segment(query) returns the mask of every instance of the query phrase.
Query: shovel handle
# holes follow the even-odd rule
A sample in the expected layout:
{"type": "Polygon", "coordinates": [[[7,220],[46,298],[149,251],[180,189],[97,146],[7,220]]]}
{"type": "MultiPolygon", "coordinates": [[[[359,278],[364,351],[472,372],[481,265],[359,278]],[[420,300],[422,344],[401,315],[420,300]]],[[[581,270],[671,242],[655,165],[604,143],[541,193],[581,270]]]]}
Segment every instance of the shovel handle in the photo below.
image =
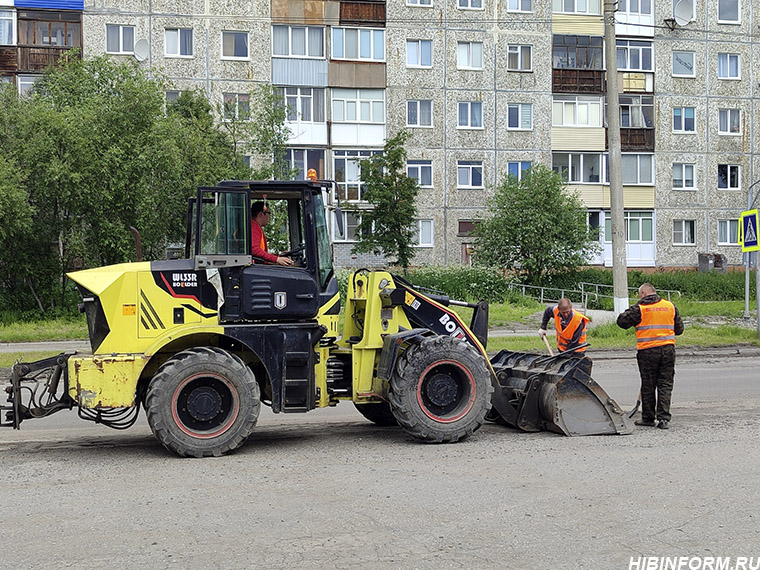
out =
{"type": "Polygon", "coordinates": [[[552,356],[554,355],[549,342],[546,336],[547,335],[542,335],[543,340],[546,346],[550,356],[552,356]]]}

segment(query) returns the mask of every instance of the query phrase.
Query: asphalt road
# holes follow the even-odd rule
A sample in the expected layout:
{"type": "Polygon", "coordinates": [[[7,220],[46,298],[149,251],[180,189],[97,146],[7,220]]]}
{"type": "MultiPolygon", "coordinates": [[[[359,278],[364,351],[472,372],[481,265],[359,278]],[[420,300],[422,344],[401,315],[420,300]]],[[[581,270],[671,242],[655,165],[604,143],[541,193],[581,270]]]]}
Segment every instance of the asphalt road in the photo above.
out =
{"type": "MultiPolygon", "coordinates": [[[[760,518],[756,503],[760,445],[760,359],[754,352],[734,353],[681,355],[677,369],[672,429],[638,428],[632,435],[568,438],[546,433],[528,434],[488,424],[467,441],[447,446],[414,443],[399,428],[379,428],[363,420],[349,403],[303,415],[272,415],[267,409],[251,439],[238,453],[218,459],[176,459],[156,443],[144,421],[124,433],[82,423],[73,412],[25,423],[20,432],[0,431],[2,489],[0,493],[0,568],[216,568],[521,569],[628,569],[632,556],[759,556],[760,518]]],[[[633,351],[628,355],[598,355],[593,376],[624,409],[632,407],[639,389],[633,351]]]]}

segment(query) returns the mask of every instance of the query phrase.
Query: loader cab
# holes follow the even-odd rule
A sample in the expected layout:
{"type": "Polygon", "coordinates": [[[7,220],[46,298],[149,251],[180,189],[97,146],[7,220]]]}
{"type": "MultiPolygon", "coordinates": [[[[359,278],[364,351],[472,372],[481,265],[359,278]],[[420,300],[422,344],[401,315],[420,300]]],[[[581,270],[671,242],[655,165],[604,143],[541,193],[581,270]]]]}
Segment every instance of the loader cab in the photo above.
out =
{"type": "Polygon", "coordinates": [[[189,202],[185,253],[187,259],[191,259],[195,270],[216,269],[222,274],[225,291],[225,320],[298,320],[315,317],[326,305],[337,305],[333,312],[339,311],[339,303],[335,303],[338,287],[332,264],[332,249],[327,226],[325,205],[326,183],[306,181],[225,181],[216,186],[199,188],[196,197],[189,202]],[[274,215],[267,229],[270,252],[291,257],[296,264],[291,268],[272,265],[251,256],[251,203],[264,200],[274,215]]]}

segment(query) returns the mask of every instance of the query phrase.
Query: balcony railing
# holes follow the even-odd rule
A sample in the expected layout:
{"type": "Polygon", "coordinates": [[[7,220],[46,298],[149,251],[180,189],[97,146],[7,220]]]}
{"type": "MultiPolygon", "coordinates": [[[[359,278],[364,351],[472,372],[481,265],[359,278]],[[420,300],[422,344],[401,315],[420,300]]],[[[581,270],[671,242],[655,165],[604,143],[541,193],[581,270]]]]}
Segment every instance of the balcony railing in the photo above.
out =
{"type": "Polygon", "coordinates": [[[364,1],[355,0],[351,1],[341,1],[340,6],[340,24],[363,24],[384,27],[386,19],[386,5],[384,1],[364,1]]]}
{"type": "Polygon", "coordinates": [[[553,71],[553,92],[558,93],[596,93],[600,94],[605,92],[605,70],[573,69],[561,69],[555,68],[553,71]]]}
{"type": "Polygon", "coordinates": [[[71,47],[59,47],[35,45],[16,45],[17,53],[17,72],[22,73],[39,73],[51,66],[56,64],[62,55],[71,50],[71,47]]]}

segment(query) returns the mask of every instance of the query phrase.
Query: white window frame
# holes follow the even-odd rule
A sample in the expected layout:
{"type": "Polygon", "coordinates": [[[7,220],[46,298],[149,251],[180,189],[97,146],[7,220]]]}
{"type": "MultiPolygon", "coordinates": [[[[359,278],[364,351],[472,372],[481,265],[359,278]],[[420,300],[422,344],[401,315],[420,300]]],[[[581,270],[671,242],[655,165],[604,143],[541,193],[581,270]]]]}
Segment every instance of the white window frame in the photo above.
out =
{"type": "Polygon", "coordinates": [[[432,0],[406,0],[406,5],[408,6],[429,8],[433,6],[432,0]]]}
{"type": "Polygon", "coordinates": [[[271,33],[272,57],[279,58],[308,59],[322,60],[325,59],[325,28],[322,26],[311,26],[278,24],[273,24],[271,33]],[[275,40],[275,32],[279,29],[286,29],[288,37],[287,40],[287,53],[276,53],[277,44],[275,40]],[[294,53],[294,30],[303,31],[304,54],[294,53]],[[310,38],[312,30],[318,30],[320,35],[319,49],[319,53],[311,53],[311,43],[310,38]]]}
{"type": "MultiPolygon", "coordinates": [[[[342,149],[338,150],[333,150],[331,159],[332,161],[333,175],[337,178],[338,169],[337,162],[345,160],[345,164],[344,181],[336,181],[336,189],[340,194],[341,201],[355,203],[363,201],[363,188],[365,183],[361,181],[361,169],[359,164],[361,160],[369,158],[374,155],[382,154],[382,150],[369,150],[342,149]],[[355,187],[357,197],[354,199],[348,199],[348,186],[355,187]]],[[[333,196],[334,201],[337,196],[333,196]]]]}
{"type": "Polygon", "coordinates": [[[339,27],[332,27],[331,36],[332,40],[331,45],[331,60],[384,62],[386,60],[385,37],[385,30],[381,28],[357,27],[350,27],[343,26],[339,27]],[[350,57],[346,55],[346,37],[350,34],[355,34],[356,46],[356,57],[350,57]],[[362,56],[362,36],[369,36],[369,56],[362,56]],[[336,54],[336,50],[338,46],[342,46],[342,54],[336,54]],[[380,42],[379,50],[380,54],[376,57],[376,51],[380,42]]]}
{"type": "MultiPolygon", "coordinates": [[[[694,51],[684,50],[674,50],[672,53],[671,72],[671,76],[676,77],[692,78],[696,77],[695,71],[695,67],[696,55],[694,51]],[[692,72],[689,74],[684,74],[676,73],[674,63],[679,54],[691,54],[691,62],[692,72]]],[[[684,66],[686,66],[688,62],[684,62],[684,66]]]]}
{"type": "Polygon", "coordinates": [[[733,20],[721,19],[721,13],[720,6],[722,1],[730,1],[728,0],[719,0],[716,4],[717,18],[718,24],[741,24],[741,4],[740,0],[735,0],[736,6],[737,19],[733,20]]]}
{"type": "MultiPolygon", "coordinates": [[[[351,211],[342,211],[341,214],[343,221],[342,226],[344,230],[344,235],[340,235],[338,232],[338,223],[333,223],[333,241],[336,243],[355,243],[359,241],[356,239],[357,229],[361,221],[361,215],[351,211]],[[352,232],[354,237],[348,238],[349,230],[353,230],[352,232]]],[[[337,211],[333,213],[337,216],[337,211]]]]}
{"type": "Polygon", "coordinates": [[[598,152],[552,152],[552,170],[560,175],[565,182],[575,185],[588,184],[600,185],[606,178],[605,160],[603,160],[603,154],[598,152]],[[562,168],[566,165],[558,165],[554,157],[567,157],[567,170],[563,172],[562,168]]]}
{"type": "Polygon", "coordinates": [[[526,131],[533,131],[533,103],[510,103],[506,106],[508,107],[507,120],[507,130],[526,131]],[[517,120],[518,126],[512,126],[511,119],[511,112],[516,109],[517,113],[517,120]],[[527,112],[527,124],[525,121],[527,112]]]}
{"type": "Polygon", "coordinates": [[[650,95],[621,94],[619,102],[620,112],[620,122],[621,128],[654,128],[654,97],[650,95]],[[624,125],[625,114],[626,110],[628,124],[624,125]],[[644,112],[646,108],[650,111],[648,113],[644,112]],[[649,119],[649,123],[647,126],[647,119],[649,119]]]}
{"type": "Polygon", "coordinates": [[[433,58],[432,53],[432,40],[428,39],[406,39],[406,68],[416,68],[427,69],[432,68],[432,62],[433,58]],[[430,60],[429,63],[424,63],[423,58],[423,45],[427,45],[430,60]],[[416,58],[416,62],[410,62],[410,46],[415,46],[417,56],[416,58]]]}
{"type": "Polygon", "coordinates": [[[183,91],[174,89],[175,90],[166,90],[164,94],[165,94],[165,102],[167,103],[172,102],[177,100],[182,93],[182,92],[183,91]]]}
{"type": "Polygon", "coordinates": [[[234,120],[243,121],[250,121],[250,93],[240,93],[226,92],[222,94],[222,116],[224,122],[230,122],[234,120]],[[226,100],[228,98],[234,98],[234,116],[230,116],[228,112],[228,104],[226,100]],[[245,114],[246,116],[241,117],[241,110],[247,107],[245,114]],[[241,104],[241,97],[245,98],[245,105],[241,104]]]}
{"type": "Polygon", "coordinates": [[[718,123],[719,127],[719,134],[730,136],[741,136],[741,109],[719,108],[719,119],[718,123]],[[725,120],[726,127],[724,130],[722,125],[725,120]],[[736,124],[736,130],[733,130],[732,125],[736,124]],[[735,122],[731,119],[735,118],[735,122]]]}
{"type": "Polygon", "coordinates": [[[636,2],[639,8],[640,9],[634,10],[630,10],[632,2],[631,0],[620,0],[616,12],[623,14],[632,14],[650,16],[652,13],[654,0],[646,0],[646,2],[649,6],[649,11],[642,11],[641,8],[645,2],[643,0],[639,0],[636,2]]]}
{"type": "Polygon", "coordinates": [[[385,124],[386,120],[385,99],[385,89],[355,89],[333,88],[331,93],[332,97],[331,106],[333,123],[385,124]]]}
{"type": "Polygon", "coordinates": [[[457,129],[472,130],[484,130],[483,111],[483,105],[481,101],[459,101],[457,107],[457,129]],[[480,109],[480,125],[473,126],[473,108],[476,107],[480,109]],[[463,106],[466,106],[467,112],[467,123],[464,124],[461,122],[463,106]]]}
{"type": "Polygon", "coordinates": [[[484,177],[483,172],[483,161],[458,160],[457,163],[457,188],[464,189],[483,189],[484,187],[483,181],[484,177]],[[480,185],[473,185],[473,171],[478,170],[479,168],[481,181],[480,185]],[[464,184],[460,184],[460,173],[466,173],[467,182],[464,184]]]}
{"type": "Polygon", "coordinates": [[[738,241],[739,222],[738,219],[718,219],[718,245],[731,245],[736,246],[740,245],[738,241]]]}
{"type": "Polygon", "coordinates": [[[741,80],[741,58],[739,53],[718,52],[718,67],[717,71],[719,80],[741,80]],[[731,61],[735,59],[736,65],[736,72],[733,76],[731,73],[731,61]],[[721,74],[721,61],[725,59],[725,69],[723,74],[721,74]]]}
{"type": "Polygon", "coordinates": [[[417,219],[417,229],[414,247],[423,248],[430,248],[434,247],[434,219],[417,219]],[[429,233],[430,239],[426,242],[422,242],[423,230],[423,226],[427,226],[429,226],[429,233]]]}
{"type": "Polygon", "coordinates": [[[507,71],[528,72],[533,72],[532,63],[532,45],[520,44],[511,44],[507,46],[507,71]],[[528,67],[523,67],[524,54],[527,50],[529,62],[528,67]],[[517,66],[512,66],[511,63],[512,56],[517,56],[517,66]]]}
{"type": "Polygon", "coordinates": [[[485,9],[485,0],[457,0],[457,8],[461,10],[476,10],[480,11],[485,9]]]}
{"type": "Polygon", "coordinates": [[[526,170],[532,169],[532,161],[508,161],[507,166],[507,175],[516,177],[518,181],[522,180],[523,174],[526,170]],[[518,172],[515,173],[510,171],[514,169],[518,172]]]}
{"type": "Polygon", "coordinates": [[[194,39],[193,28],[165,28],[165,34],[164,41],[165,51],[164,53],[165,57],[176,58],[192,58],[194,55],[194,39]],[[182,38],[183,32],[190,32],[190,54],[181,54],[182,38]],[[176,32],[177,36],[176,40],[177,42],[177,53],[170,53],[168,49],[169,45],[168,36],[170,32],[176,32]]]}
{"type": "Polygon", "coordinates": [[[135,32],[135,25],[117,24],[106,24],[106,48],[105,52],[108,54],[113,54],[117,55],[122,54],[134,54],[135,32]],[[109,28],[118,28],[119,40],[119,51],[108,51],[108,34],[109,28]],[[124,50],[124,33],[126,29],[131,29],[132,35],[132,50],[124,50]]]}
{"type": "Polygon", "coordinates": [[[718,166],[718,190],[733,191],[741,189],[741,165],[725,163],[720,163],[718,166]],[[726,186],[722,188],[720,180],[720,172],[722,167],[725,167],[726,171],[726,186]],[[732,172],[735,172],[736,183],[735,185],[731,185],[732,172]]]}
{"type": "Polygon", "coordinates": [[[672,163],[672,186],[674,190],[682,191],[695,190],[696,188],[696,164],[692,163],[672,163]],[[680,176],[681,186],[677,185],[676,170],[680,170],[680,176]],[[688,176],[686,171],[691,170],[691,186],[687,186],[688,176]]]}
{"type": "Polygon", "coordinates": [[[559,127],[586,128],[598,128],[603,127],[603,98],[599,96],[571,95],[554,95],[552,103],[552,126],[559,127]],[[579,118],[586,118],[585,122],[579,122],[579,118]],[[566,119],[572,114],[571,120],[566,123],[566,119]],[[561,107],[561,119],[557,114],[561,107]]]}
{"type": "Polygon", "coordinates": [[[321,87],[305,87],[283,86],[278,88],[284,103],[287,107],[286,111],[287,115],[286,121],[293,123],[322,124],[326,123],[326,89],[321,87]],[[322,105],[320,110],[318,103],[319,97],[315,96],[315,92],[321,92],[322,105]],[[310,119],[304,119],[304,109],[307,104],[309,106],[307,115],[311,117],[310,119]],[[315,120],[316,117],[321,117],[323,120],[315,120]],[[295,113],[295,118],[290,114],[295,113]]]}
{"type": "Polygon", "coordinates": [[[461,70],[483,70],[483,42],[457,42],[457,68],[461,70]]]}
{"type": "Polygon", "coordinates": [[[533,13],[532,4],[533,0],[508,0],[507,5],[507,12],[512,12],[533,13]]]}
{"type": "Polygon", "coordinates": [[[407,176],[413,178],[417,181],[419,188],[429,188],[433,187],[433,179],[432,160],[407,160],[407,176]],[[429,181],[428,184],[423,183],[423,175],[426,174],[429,181]]]}
{"type": "Polygon", "coordinates": [[[0,21],[10,21],[10,42],[0,44],[1,45],[9,46],[17,44],[17,34],[16,11],[9,7],[2,6],[0,9],[0,21]]]}
{"type": "Polygon", "coordinates": [[[42,75],[30,74],[17,74],[16,77],[16,82],[19,96],[25,96],[29,90],[33,88],[34,84],[42,77],[42,75]]]}
{"type": "Polygon", "coordinates": [[[671,118],[672,132],[683,134],[696,134],[696,107],[678,106],[673,108],[671,118]],[[693,129],[686,129],[686,109],[691,109],[693,114],[692,120],[693,122],[693,129]],[[681,128],[676,128],[675,121],[677,109],[681,111],[680,121],[681,123],[681,128]]]}
{"type": "Polygon", "coordinates": [[[696,246],[696,220],[692,219],[672,219],[673,224],[672,241],[674,246],[696,246]],[[690,237],[692,241],[685,241],[690,237]],[[687,225],[689,229],[687,232],[687,225]]]}
{"type": "Polygon", "coordinates": [[[602,11],[602,0],[553,0],[552,5],[552,12],[555,13],[577,14],[596,15],[601,15],[602,11]],[[572,7],[568,5],[572,3],[572,7]]]}
{"type": "Polygon", "coordinates": [[[618,57],[618,71],[625,72],[652,72],[654,69],[654,50],[653,41],[637,39],[618,39],[616,42],[616,54],[618,57]],[[644,56],[647,51],[649,52],[649,67],[644,67],[644,56]],[[619,52],[622,50],[624,54],[625,65],[621,66],[619,52]],[[635,59],[634,54],[638,54],[638,67],[632,66],[631,61],[635,59]],[[637,45],[639,44],[647,44],[645,45],[637,45]]]}
{"type": "Polygon", "coordinates": [[[628,186],[636,185],[649,186],[654,186],[655,183],[654,178],[654,155],[649,153],[623,153],[621,156],[621,166],[622,184],[628,186]],[[635,160],[636,180],[625,179],[625,168],[630,165],[635,160]],[[649,170],[645,169],[647,161],[649,164],[649,170]]]}
{"type": "Polygon", "coordinates": [[[433,100],[407,100],[406,126],[414,128],[433,128],[433,100]],[[429,104],[430,112],[429,111],[430,120],[430,124],[425,124],[421,123],[423,102],[429,104]],[[410,105],[416,107],[417,122],[413,124],[410,120],[410,105]]]}
{"type": "MultiPolygon", "coordinates": [[[[250,35],[248,31],[234,30],[222,30],[221,35],[222,40],[221,43],[221,59],[225,60],[246,61],[250,60],[250,35]],[[239,35],[244,35],[246,48],[246,56],[224,55],[225,39],[226,35],[232,35],[235,37],[239,35]]],[[[234,42],[233,40],[233,54],[234,52],[234,42]]]]}
{"type": "MultiPolygon", "coordinates": [[[[624,210],[624,220],[627,244],[653,244],[655,239],[654,214],[652,210],[624,210]],[[643,235],[648,231],[650,235],[650,239],[645,239],[643,235]],[[639,239],[633,239],[630,237],[638,232],[639,239]]],[[[610,211],[605,211],[604,222],[604,239],[605,243],[611,243],[612,234],[611,229],[611,215],[610,211]]]]}

